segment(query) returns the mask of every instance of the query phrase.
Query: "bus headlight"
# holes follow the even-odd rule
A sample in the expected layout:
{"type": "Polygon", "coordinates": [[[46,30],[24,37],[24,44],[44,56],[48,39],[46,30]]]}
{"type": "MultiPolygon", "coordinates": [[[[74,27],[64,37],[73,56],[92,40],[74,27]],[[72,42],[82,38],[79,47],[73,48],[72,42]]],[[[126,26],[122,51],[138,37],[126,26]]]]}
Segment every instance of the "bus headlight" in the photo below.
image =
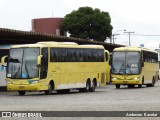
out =
{"type": "Polygon", "coordinates": [[[132,79],[137,80],[140,78],[136,77],[132,79]]]}
{"type": "Polygon", "coordinates": [[[32,81],[31,85],[32,84],[35,84],[39,82],[40,81],[32,81]]]}
{"type": "Polygon", "coordinates": [[[118,79],[114,77],[111,79],[116,80],[118,79]]]}
{"type": "Polygon", "coordinates": [[[13,82],[11,81],[7,81],[7,84],[13,84],[13,82]]]}

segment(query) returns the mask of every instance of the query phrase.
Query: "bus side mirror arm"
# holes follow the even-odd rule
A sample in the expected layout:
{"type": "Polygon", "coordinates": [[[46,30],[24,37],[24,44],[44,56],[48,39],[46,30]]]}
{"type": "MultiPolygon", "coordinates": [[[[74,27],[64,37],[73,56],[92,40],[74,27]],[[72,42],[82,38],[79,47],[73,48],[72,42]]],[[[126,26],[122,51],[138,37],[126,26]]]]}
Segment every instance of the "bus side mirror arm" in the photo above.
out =
{"type": "Polygon", "coordinates": [[[5,65],[5,61],[8,56],[3,56],[1,59],[1,64],[3,67],[7,67],[5,65]]]}
{"type": "Polygon", "coordinates": [[[41,65],[41,61],[42,55],[39,55],[37,58],[37,67],[40,67],[41,65]]]}

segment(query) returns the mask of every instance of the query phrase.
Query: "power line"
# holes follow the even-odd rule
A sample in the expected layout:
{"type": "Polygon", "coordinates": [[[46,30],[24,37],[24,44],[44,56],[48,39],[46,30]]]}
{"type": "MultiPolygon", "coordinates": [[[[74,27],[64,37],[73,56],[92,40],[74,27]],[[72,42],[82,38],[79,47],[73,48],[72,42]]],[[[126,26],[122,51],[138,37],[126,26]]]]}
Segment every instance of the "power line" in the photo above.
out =
{"type": "Polygon", "coordinates": [[[160,35],[151,35],[147,34],[149,35],[141,34],[134,34],[132,35],[143,36],[160,36],[160,35]]]}
{"type": "MultiPolygon", "coordinates": [[[[145,34],[132,34],[130,35],[141,36],[152,36],[150,37],[154,36],[152,37],[156,36],[154,37],[160,37],[160,35],[153,35],[147,34],[149,35],[145,34]]],[[[121,35],[127,35],[125,34],[118,34],[121,35]]]]}

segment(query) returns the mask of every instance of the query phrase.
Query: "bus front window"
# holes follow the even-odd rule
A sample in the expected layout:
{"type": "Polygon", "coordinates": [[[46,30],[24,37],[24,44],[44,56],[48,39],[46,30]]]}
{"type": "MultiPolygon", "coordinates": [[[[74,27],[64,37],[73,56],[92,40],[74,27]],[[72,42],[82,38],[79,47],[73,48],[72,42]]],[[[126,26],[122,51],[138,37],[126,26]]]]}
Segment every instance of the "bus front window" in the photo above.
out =
{"type": "Polygon", "coordinates": [[[30,78],[34,78],[38,77],[37,61],[37,57],[39,54],[39,48],[14,48],[10,50],[10,56],[8,62],[8,64],[7,77],[20,79],[21,78],[25,79],[30,78]]]}
{"type": "Polygon", "coordinates": [[[125,52],[114,52],[112,58],[113,62],[112,60],[112,73],[115,74],[124,74],[125,73],[124,69],[125,71],[125,52]]]}
{"type": "Polygon", "coordinates": [[[140,72],[140,53],[138,52],[126,52],[126,74],[139,74],[140,72]]]}
{"type": "Polygon", "coordinates": [[[113,54],[112,69],[112,74],[139,74],[140,72],[140,53],[138,52],[114,52],[113,54]]]}

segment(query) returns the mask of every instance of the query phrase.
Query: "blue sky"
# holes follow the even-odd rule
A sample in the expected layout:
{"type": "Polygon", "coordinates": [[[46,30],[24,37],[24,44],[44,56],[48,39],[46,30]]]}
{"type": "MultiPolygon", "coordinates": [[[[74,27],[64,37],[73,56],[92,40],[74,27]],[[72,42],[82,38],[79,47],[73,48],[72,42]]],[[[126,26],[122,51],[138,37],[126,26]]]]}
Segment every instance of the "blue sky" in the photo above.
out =
{"type": "Polygon", "coordinates": [[[126,31],[136,32],[134,33],[138,35],[131,35],[131,45],[135,46],[139,46],[141,44],[145,44],[145,47],[148,47],[152,49],[157,48],[159,47],[160,41],[160,14],[159,16],[160,9],[159,4],[160,6],[160,0],[0,0],[0,13],[1,17],[0,22],[0,27],[2,28],[6,28],[22,30],[30,31],[31,29],[31,20],[35,18],[39,18],[58,17],[63,17],[67,14],[74,10],[76,10],[80,7],[89,6],[93,8],[99,8],[100,10],[109,12],[109,13],[111,17],[113,28],[114,26],[113,33],[121,34],[117,36],[116,37],[115,43],[120,44],[128,44],[129,39],[128,35],[124,34],[121,30],[126,29],[126,31]],[[157,36],[142,36],[144,35],[159,35],[157,36]]]}

